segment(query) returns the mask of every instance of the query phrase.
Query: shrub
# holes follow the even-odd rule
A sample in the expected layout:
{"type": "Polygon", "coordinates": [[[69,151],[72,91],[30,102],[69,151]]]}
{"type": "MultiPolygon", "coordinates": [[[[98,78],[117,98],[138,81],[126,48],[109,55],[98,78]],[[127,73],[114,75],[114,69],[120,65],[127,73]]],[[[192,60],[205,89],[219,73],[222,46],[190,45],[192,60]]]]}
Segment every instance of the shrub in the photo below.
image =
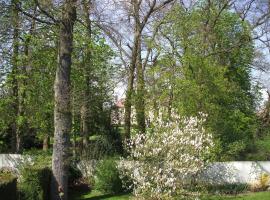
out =
{"type": "Polygon", "coordinates": [[[250,185],[250,190],[254,192],[263,191],[267,190],[269,188],[270,184],[270,175],[265,173],[264,173],[260,175],[259,179],[255,181],[251,184],[250,185]]]}
{"type": "Polygon", "coordinates": [[[17,179],[11,172],[5,171],[0,171],[0,191],[1,199],[17,200],[17,179]]]}
{"type": "Polygon", "coordinates": [[[49,200],[50,195],[50,184],[51,170],[47,167],[33,166],[29,166],[31,167],[24,167],[21,171],[21,181],[19,185],[20,195],[20,199],[23,200],[49,200]]]}
{"type": "Polygon", "coordinates": [[[115,160],[116,159],[110,158],[109,159],[105,159],[100,162],[97,167],[96,171],[95,184],[95,188],[100,191],[107,193],[119,193],[123,191],[121,179],[119,177],[119,173],[117,168],[117,164],[115,160]]]}
{"type": "Polygon", "coordinates": [[[208,192],[212,193],[225,194],[229,194],[233,195],[245,192],[248,190],[248,186],[247,184],[235,183],[226,183],[228,184],[212,185],[206,185],[206,188],[208,192]]]}
{"type": "Polygon", "coordinates": [[[23,154],[31,157],[31,161],[35,163],[35,165],[37,165],[41,167],[46,167],[51,168],[52,152],[52,150],[51,149],[46,151],[37,149],[33,149],[26,151],[23,152],[23,154]]]}
{"type": "Polygon", "coordinates": [[[92,147],[89,149],[84,149],[85,152],[83,153],[82,157],[87,160],[97,159],[98,160],[104,158],[105,156],[109,156],[113,154],[111,153],[114,153],[114,148],[112,143],[109,139],[107,135],[94,135],[90,137],[89,145],[92,147]]]}
{"type": "Polygon", "coordinates": [[[186,195],[189,194],[193,200],[199,194],[196,192],[192,192],[189,186],[193,184],[191,177],[195,178],[199,171],[203,169],[205,165],[209,160],[212,146],[213,148],[212,136],[205,131],[202,125],[206,116],[202,114],[201,118],[194,117],[190,118],[181,118],[174,115],[172,120],[170,122],[159,119],[153,123],[153,130],[144,134],[138,134],[131,138],[130,142],[127,145],[129,153],[128,159],[122,159],[120,162],[118,167],[121,173],[121,177],[130,176],[132,181],[134,189],[133,190],[135,196],[145,196],[160,199],[169,198],[177,195],[186,199],[187,199],[186,195]]]}

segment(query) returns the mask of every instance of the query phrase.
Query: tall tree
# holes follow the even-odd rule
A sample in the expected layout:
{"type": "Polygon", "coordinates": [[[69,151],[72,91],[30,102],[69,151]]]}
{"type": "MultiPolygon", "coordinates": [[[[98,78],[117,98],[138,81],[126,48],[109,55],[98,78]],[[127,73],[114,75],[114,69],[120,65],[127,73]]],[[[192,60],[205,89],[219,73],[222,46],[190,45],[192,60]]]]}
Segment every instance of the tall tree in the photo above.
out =
{"type": "MultiPolygon", "coordinates": [[[[125,105],[125,135],[128,139],[130,135],[131,123],[131,100],[133,92],[135,72],[136,69],[136,77],[137,85],[135,98],[136,118],[137,119],[138,131],[141,133],[145,133],[146,124],[145,119],[145,84],[144,75],[145,67],[148,61],[149,51],[143,64],[142,56],[143,32],[145,30],[148,23],[155,13],[162,10],[165,6],[173,2],[173,0],[162,1],[158,2],[156,0],[152,1],[145,1],[131,0],[131,12],[130,14],[134,21],[133,26],[134,37],[133,42],[132,52],[129,70],[128,86],[127,87],[125,105]]],[[[152,37],[155,37],[155,30],[154,33],[152,37]]],[[[151,48],[147,50],[151,51],[151,48]]]]}
{"type": "Polygon", "coordinates": [[[52,162],[52,172],[53,174],[51,188],[51,198],[54,200],[68,200],[68,180],[67,173],[69,162],[69,135],[71,131],[71,122],[72,124],[70,105],[71,101],[70,96],[70,74],[72,61],[71,60],[73,37],[73,28],[76,18],[76,0],[65,0],[64,3],[62,13],[62,18],[59,25],[59,56],[58,54],[59,63],[57,68],[55,81],[54,85],[55,97],[54,120],[55,131],[54,134],[53,155],[52,162]]]}
{"type": "MultiPolygon", "coordinates": [[[[86,53],[83,64],[84,78],[84,83],[83,100],[81,108],[81,124],[83,139],[82,141],[85,148],[88,146],[88,142],[90,127],[90,103],[89,105],[90,97],[90,71],[92,64],[92,52],[91,48],[91,44],[90,47],[86,48],[86,53]]],[[[92,28],[90,16],[91,2],[91,0],[83,0],[83,5],[84,17],[87,29],[88,36],[90,41],[91,41],[92,35],[92,28]]]]}
{"type": "Polygon", "coordinates": [[[21,133],[19,127],[18,129],[19,124],[16,122],[20,121],[18,120],[17,116],[20,116],[22,111],[21,107],[19,105],[20,100],[19,99],[18,76],[19,66],[19,16],[19,12],[17,8],[19,1],[17,0],[12,0],[12,16],[13,36],[13,45],[12,66],[12,71],[11,78],[13,101],[13,107],[15,114],[17,117],[15,117],[14,120],[12,127],[12,136],[13,140],[12,145],[13,152],[20,152],[21,148],[21,133]]]}
{"type": "MultiPolygon", "coordinates": [[[[162,51],[162,56],[157,66],[151,69],[159,78],[157,85],[160,89],[151,99],[155,98],[159,100],[160,110],[166,110],[172,106],[173,112],[185,116],[196,115],[200,112],[207,113],[206,128],[214,134],[221,151],[219,155],[219,159],[231,159],[235,158],[245,151],[250,143],[254,129],[254,119],[255,115],[254,100],[254,95],[251,90],[250,73],[250,68],[253,56],[253,45],[250,39],[250,30],[246,23],[240,20],[237,15],[229,12],[227,6],[219,6],[219,2],[208,5],[209,1],[203,1],[200,8],[196,7],[188,11],[180,5],[175,7],[168,17],[168,21],[164,22],[163,30],[160,32],[165,33],[166,46],[164,45],[162,51]],[[172,44],[169,46],[167,41],[172,44]]],[[[159,38],[160,43],[165,41],[159,38]]],[[[161,117],[167,117],[165,113],[161,117]]]]}

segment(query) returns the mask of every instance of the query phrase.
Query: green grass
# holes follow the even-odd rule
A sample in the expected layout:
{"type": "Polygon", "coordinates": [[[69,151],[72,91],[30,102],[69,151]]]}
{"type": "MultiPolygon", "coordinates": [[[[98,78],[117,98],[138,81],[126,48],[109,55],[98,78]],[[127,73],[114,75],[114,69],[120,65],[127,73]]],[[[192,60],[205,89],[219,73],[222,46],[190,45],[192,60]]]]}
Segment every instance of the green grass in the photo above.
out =
{"type": "MultiPolygon", "coordinates": [[[[74,191],[70,193],[71,200],[126,200],[131,199],[132,194],[120,194],[116,195],[110,194],[104,194],[100,192],[96,191],[89,192],[83,193],[77,191],[77,192],[74,191]]],[[[203,200],[270,200],[270,192],[258,192],[256,193],[250,193],[242,194],[234,196],[213,196],[204,198],[203,200]]]]}
{"type": "Polygon", "coordinates": [[[131,195],[129,194],[105,194],[98,191],[94,191],[83,193],[76,191],[77,192],[73,191],[70,194],[70,199],[73,200],[128,200],[131,195]]]}
{"type": "Polygon", "coordinates": [[[258,193],[253,193],[241,194],[234,196],[219,196],[211,197],[204,200],[270,200],[270,192],[256,192],[258,193]]]}

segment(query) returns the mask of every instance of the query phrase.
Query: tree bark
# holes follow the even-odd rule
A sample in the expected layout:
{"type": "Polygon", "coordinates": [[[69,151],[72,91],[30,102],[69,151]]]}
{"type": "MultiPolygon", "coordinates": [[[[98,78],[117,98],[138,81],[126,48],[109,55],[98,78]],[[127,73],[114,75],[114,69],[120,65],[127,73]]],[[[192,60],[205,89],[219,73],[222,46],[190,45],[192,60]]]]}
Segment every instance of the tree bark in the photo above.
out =
{"type": "Polygon", "coordinates": [[[131,122],[131,110],[132,102],[131,104],[133,91],[134,78],[134,74],[135,66],[134,67],[132,63],[129,70],[128,86],[127,87],[125,102],[124,105],[125,109],[124,118],[125,125],[124,123],[125,136],[125,139],[129,139],[130,138],[131,122]]]}
{"type": "Polygon", "coordinates": [[[44,135],[43,142],[43,150],[46,151],[49,149],[50,138],[49,135],[45,134],[47,135],[44,135]]]}
{"type": "Polygon", "coordinates": [[[55,99],[54,118],[54,124],[55,128],[54,135],[53,154],[52,161],[52,171],[51,194],[51,200],[68,200],[68,176],[67,172],[69,163],[69,135],[71,131],[71,125],[72,121],[71,117],[70,100],[70,82],[71,60],[73,37],[73,29],[74,23],[76,19],[76,0],[65,0],[62,13],[62,19],[59,25],[60,29],[59,36],[59,56],[58,54],[59,63],[57,68],[55,81],[54,86],[55,99]]]}
{"type": "Polygon", "coordinates": [[[14,116],[14,120],[12,124],[12,152],[17,153],[18,151],[18,147],[20,147],[20,141],[17,129],[17,124],[18,104],[18,82],[17,78],[18,74],[18,66],[19,46],[19,12],[17,8],[17,4],[20,2],[17,0],[12,0],[12,16],[13,36],[13,42],[12,47],[13,51],[12,58],[12,71],[11,75],[12,95],[13,99],[12,100],[12,106],[15,114],[14,116]]]}
{"type": "Polygon", "coordinates": [[[139,133],[144,134],[146,125],[145,122],[145,101],[144,99],[145,95],[145,91],[144,72],[142,67],[141,48],[141,36],[137,39],[139,40],[138,44],[137,61],[136,67],[137,71],[136,70],[137,76],[137,82],[136,101],[136,116],[138,129],[139,133]]]}
{"type": "MultiPolygon", "coordinates": [[[[86,51],[83,65],[84,69],[84,83],[83,100],[81,109],[82,137],[82,146],[83,148],[87,148],[89,143],[89,139],[90,123],[90,76],[90,68],[92,65],[92,55],[91,46],[87,47],[86,51]]],[[[88,32],[88,36],[91,42],[92,35],[92,32],[90,16],[89,12],[90,10],[91,0],[83,0],[83,6],[84,14],[86,25],[88,32]]]]}
{"type": "Polygon", "coordinates": [[[131,115],[132,109],[131,111],[132,101],[132,97],[134,88],[134,74],[136,67],[137,63],[138,55],[139,48],[141,40],[141,31],[140,20],[138,16],[139,12],[139,3],[135,0],[133,2],[132,0],[133,6],[133,10],[135,14],[135,18],[134,35],[132,52],[131,61],[129,68],[129,73],[128,84],[126,93],[125,106],[125,127],[124,125],[125,133],[125,139],[129,139],[130,138],[131,124],[131,115]]]}

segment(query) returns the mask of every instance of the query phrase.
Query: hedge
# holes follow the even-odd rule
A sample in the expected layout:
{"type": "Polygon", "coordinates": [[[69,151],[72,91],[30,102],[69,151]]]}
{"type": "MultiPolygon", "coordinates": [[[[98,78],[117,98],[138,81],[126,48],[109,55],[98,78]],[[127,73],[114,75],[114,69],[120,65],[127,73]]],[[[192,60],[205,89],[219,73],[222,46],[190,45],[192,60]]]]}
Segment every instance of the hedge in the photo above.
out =
{"type": "Polygon", "coordinates": [[[17,178],[14,176],[9,172],[0,172],[0,197],[1,199],[16,200],[17,198],[17,178]]]}
{"type": "Polygon", "coordinates": [[[20,200],[49,200],[50,196],[50,184],[51,170],[47,167],[41,167],[29,166],[31,167],[26,167],[22,169],[21,174],[22,175],[22,179],[19,185],[20,193],[20,200]]]}

